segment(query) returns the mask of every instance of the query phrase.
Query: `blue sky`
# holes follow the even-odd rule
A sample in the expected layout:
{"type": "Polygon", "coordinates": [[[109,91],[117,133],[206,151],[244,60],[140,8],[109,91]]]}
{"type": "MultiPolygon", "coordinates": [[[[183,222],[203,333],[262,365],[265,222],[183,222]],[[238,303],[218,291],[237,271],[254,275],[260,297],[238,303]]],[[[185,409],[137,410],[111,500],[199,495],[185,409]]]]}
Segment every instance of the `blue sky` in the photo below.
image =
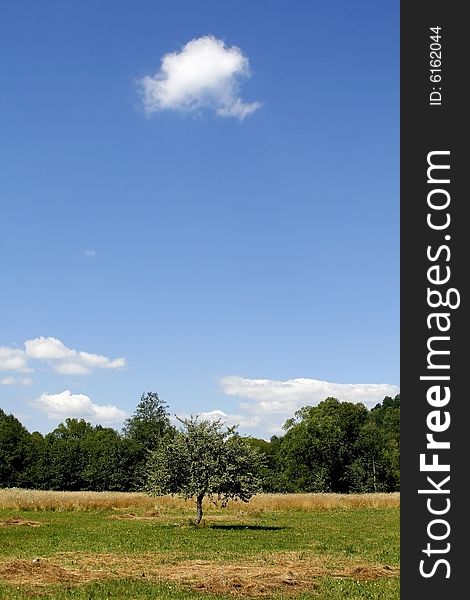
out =
{"type": "Polygon", "coordinates": [[[0,228],[0,407],[16,415],[29,430],[49,431],[70,415],[119,428],[146,390],[157,391],[175,414],[211,413],[240,424],[240,432],[269,438],[297,408],[334,395],[341,400],[362,401],[371,406],[399,388],[399,2],[179,1],[49,1],[45,3],[18,0],[1,6],[1,176],[2,216],[0,228]]]}

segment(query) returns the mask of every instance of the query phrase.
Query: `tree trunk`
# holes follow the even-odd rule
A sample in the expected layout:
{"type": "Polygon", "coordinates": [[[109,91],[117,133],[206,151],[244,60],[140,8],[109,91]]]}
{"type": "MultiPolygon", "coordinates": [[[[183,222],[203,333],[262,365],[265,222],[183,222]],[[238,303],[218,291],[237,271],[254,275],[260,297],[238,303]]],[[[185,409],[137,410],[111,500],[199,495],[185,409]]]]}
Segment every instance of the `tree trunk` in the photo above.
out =
{"type": "Polygon", "coordinates": [[[203,514],[202,503],[204,495],[198,495],[197,498],[197,508],[196,525],[199,525],[201,521],[203,514]]]}

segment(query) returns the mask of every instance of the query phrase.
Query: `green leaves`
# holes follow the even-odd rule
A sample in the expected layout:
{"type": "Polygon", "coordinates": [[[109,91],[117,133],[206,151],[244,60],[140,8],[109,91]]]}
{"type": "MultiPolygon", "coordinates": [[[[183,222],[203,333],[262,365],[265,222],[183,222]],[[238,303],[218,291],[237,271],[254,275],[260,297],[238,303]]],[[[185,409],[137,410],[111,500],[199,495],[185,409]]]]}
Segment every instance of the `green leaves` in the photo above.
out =
{"type": "Polygon", "coordinates": [[[128,418],[125,423],[123,430],[125,437],[133,440],[148,450],[152,450],[157,447],[162,437],[166,435],[171,428],[171,424],[167,410],[167,405],[161,400],[156,392],[147,392],[142,395],[139,403],[132,417],[128,418]]]}
{"type": "Polygon", "coordinates": [[[261,489],[260,471],[263,465],[263,460],[260,454],[246,443],[238,434],[235,427],[225,429],[221,421],[198,420],[196,416],[180,421],[182,426],[166,444],[161,446],[152,453],[148,465],[148,483],[147,488],[150,493],[157,495],[178,493],[185,498],[196,498],[198,511],[197,523],[202,516],[202,498],[207,496],[213,501],[225,506],[230,499],[248,500],[261,489]]]}
{"type": "Polygon", "coordinates": [[[25,485],[25,471],[28,467],[31,461],[31,445],[29,433],[23,425],[12,415],[8,415],[0,408],[0,486],[12,487],[25,485]]]}
{"type": "Polygon", "coordinates": [[[68,419],[45,437],[39,432],[30,433],[13,415],[7,415],[0,408],[0,486],[64,490],[106,490],[127,491],[145,488],[155,494],[180,494],[187,498],[209,496],[215,501],[225,505],[232,498],[246,500],[259,491],[274,492],[353,492],[398,491],[400,478],[400,397],[387,397],[370,411],[361,403],[342,402],[335,398],[328,398],[316,406],[305,406],[286,422],[284,436],[272,437],[270,441],[240,437],[236,427],[227,428],[219,421],[199,420],[193,417],[181,421],[179,430],[171,425],[166,405],[153,391],[143,394],[134,414],[127,420],[122,433],[99,425],[94,426],[81,419],[68,419]]]}
{"type": "Polygon", "coordinates": [[[276,457],[279,475],[271,481],[272,491],[352,492],[396,491],[399,484],[399,413],[400,397],[385,398],[383,404],[379,404],[370,411],[361,403],[340,402],[337,398],[328,398],[316,406],[307,406],[297,411],[294,418],[287,421],[285,426],[286,434],[277,443],[276,457]]]}

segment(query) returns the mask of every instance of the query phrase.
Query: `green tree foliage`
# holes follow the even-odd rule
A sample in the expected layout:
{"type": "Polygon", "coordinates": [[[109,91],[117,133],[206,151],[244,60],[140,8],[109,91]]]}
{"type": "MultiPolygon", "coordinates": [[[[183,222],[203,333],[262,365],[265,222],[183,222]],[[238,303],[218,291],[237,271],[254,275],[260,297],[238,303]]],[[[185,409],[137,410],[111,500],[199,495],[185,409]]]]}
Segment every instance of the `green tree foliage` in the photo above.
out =
{"type": "Polygon", "coordinates": [[[135,444],[128,440],[122,438],[116,430],[98,426],[84,438],[81,445],[83,453],[86,457],[86,464],[82,472],[82,477],[85,488],[90,490],[105,491],[126,491],[132,488],[134,483],[132,475],[136,452],[135,444]]]}
{"type": "Polygon", "coordinates": [[[51,489],[72,491],[86,489],[86,483],[83,474],[89,458],[84,450],[84,440],[93,433],[93,426],[82,419],[68,419],[51,432],[45,436],[45,451],[44,456],[47,472],[47,487],[51,489]]]}
{"type": "Polygon", "coordinates": [[[225,507],[229,499],[239,499],[246,502],[261,489],[260,471],[263,463],[260,453],[239,436],[234,427],[225,429],[221,421],[198,420],[196,416],[189,419],[181,420],[182,426],[166,444],[159,447],[151,455],[148,465],[148,491],[154,495],[171,494],[178,494],[187,499],[193,497],[196,501],[196,524],[200,524],[203,514],[202,503],[205,496],[225,507]]]}
{"type": "Polygon", "coordinates": [[[370,413],[370,419],[374,422],[381,431],[383,435],[383,443],[381,447],[381,455],[383,475],[386,491],[399,489],[400,481],[400,394],[393,398],[389,397],[385,397],[382,403],[375,406],[370,413]]]}
{"type": "Polygon", "coordinates": [[[133,415],[126,420],[123,431],[126,437],[135,441],[150,450],[155,449],[159,444],[161,440],[169,431],[172,427],[170,421],[166,403],[161,400],[156,392],[147,392],[142,395],[139,403],[133,415]]]}
{"type": "Polygon", "coordinates": [[[275,443],[277,448],[272,460],[276,468],[266,483],[269,491],[356,492],[395,491],[399,489],[399,415],[400,397],[388,398],[369,411],[362,403],[341,402],[334,398],[328,398],[317,406],[307,406],[298,411],[285,425],[286,434],[281,438],[272,438],[271,444],[275,443]]]}
{"type": "Polygon", "coordinates": [[[263,458],[263,464],[260,470],[262,486],[262,492],[284,492],[289,490],[289,483],[281,467],[282,462],[281,458],[280,449],[281,438],[273,435],[269,441],[260,438],[246,437],[244,439],[249,446],[259,452],[263,458]]]}
{"type": "Polygon", "coordinates": [[[122,437],[116,430],[99,425],[93,426],[81,419],[68,419],[44,438],[41,457],[36,468],[38,480],[36,487],[48,489],[65,490],[127,491],[133,489],[136,458],[139,454],[139,449],[135,443],[122,437]]]}
{"type": "Polygon", "coordinates": [[[348,469],[360,428],[367,418],[367,408],[362,404],[341,402],[335,398],[328,398],[317,406],[305,407],[297,412],[294,419],[289,420],[285,425],[286,431],[282,445],[285,468],[294,488],[314,492],[326,491],[331,492],[347,492],[350,486],[350,480],[348,469]]]}
{"type": "Polygon", "coordinates": [[[46,449],[44,436],[39,432],[35,431],[29,435],[29,460],[23,475],[24,483],[21,487],[36,489],[49,489],[49,467],[46,458],[46,449]]]}
{"type": "Polygon", "coordinates": [[[30,464],[31,458],[31,450],[30,435],[26,428],[12,414],[8,415],[0,408],[0,486],[11,487],[20,487],[28,484],[26,473],[30,464]]]}
{"type": "Polygon", "coordinates": [[[150,482],[155,493],[179,493],[196,499],[202,494],[224,502],[231,498],[257,492],[261,481],[262,492],[364,492],[397,491],[400,484],[400,396],[386,398],[369,411],[364,405],[328,398],[317,406],[305,406],[286,422],[284,436],[273,436],[269,441],[251,437],[240,437],[235,429],[224,430],[220,424],[189,419],[178,432],[171,424],[165,405],[154,392],[143,395],[134,415],[127,420],[123,432],[75,419],[68,419],[45,436],[38,432],[31,433],[13,416],[0,409],[0,487],[19,487],[62,490],[106,490],[127,491],[145,488],[148,458],[152,456],[150,482]]]}
{"type": "Polygon", "coordinates": [[[147,392],[142,395],[134,413],[124,424],[123,433],[125,439],[133,445],[134,461],[131,467],[131,489],[140,489],[145,483],[145,469],[150,453],[159,447],[173,433],[174,429],[170,421],[166,403],[160,399],[156,392],[147,392]]]}

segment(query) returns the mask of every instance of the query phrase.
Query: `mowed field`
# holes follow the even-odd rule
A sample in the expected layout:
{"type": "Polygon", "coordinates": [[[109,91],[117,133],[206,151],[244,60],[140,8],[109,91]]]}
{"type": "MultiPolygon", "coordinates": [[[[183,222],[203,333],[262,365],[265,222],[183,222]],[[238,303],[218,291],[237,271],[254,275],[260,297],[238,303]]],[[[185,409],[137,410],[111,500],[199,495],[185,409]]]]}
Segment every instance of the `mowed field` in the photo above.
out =
{"type": "Polygon", "coordinates": [[[260,494],[247,503],[233,502],[224,510],[206,503],[204,520],[199,528],[191,524],[195,512],[193,503],[170,497],[154,498],[139,493],[47,492],[12,489],[0,491],[0,598],[5,600],[48,599],[101,600],[116,599],[209,600],[261,598],[311,600],[399,600],[399,494],[338,495],[334,494],[260,494]]]}

